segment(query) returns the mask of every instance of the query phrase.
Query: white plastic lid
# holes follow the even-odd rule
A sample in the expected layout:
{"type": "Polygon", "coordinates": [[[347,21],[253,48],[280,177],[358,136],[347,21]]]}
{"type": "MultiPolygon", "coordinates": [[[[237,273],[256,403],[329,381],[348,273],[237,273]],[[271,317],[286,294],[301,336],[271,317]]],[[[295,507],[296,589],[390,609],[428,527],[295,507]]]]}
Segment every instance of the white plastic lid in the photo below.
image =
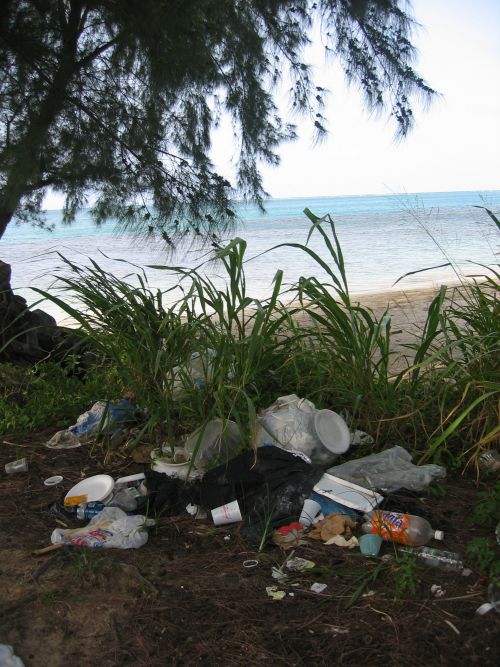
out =
{"type": "Polygon", "coordinates": [[[63,481],[63,476],[59,475],[57,475],[48,478],[44,480],[44,485],[49,487],[54,486],[58,484],[63,481]]]}
{"type": "Polygon", "coordinates": [[[442,531],[437,530],[436,532],[435,530],[434,538],[437,540],[443,540],[444,538],[444,532],[442,531]]]}
{"type": "Polygon", "coordinates": [[[350,433],[347,425],[340,415],[330,410],[325,409],[316,411],[314,419],[314,425],[317,436],[323,445],[332,453],[339,454],[346,452],[349,447],[350,441],[350,433]]]}

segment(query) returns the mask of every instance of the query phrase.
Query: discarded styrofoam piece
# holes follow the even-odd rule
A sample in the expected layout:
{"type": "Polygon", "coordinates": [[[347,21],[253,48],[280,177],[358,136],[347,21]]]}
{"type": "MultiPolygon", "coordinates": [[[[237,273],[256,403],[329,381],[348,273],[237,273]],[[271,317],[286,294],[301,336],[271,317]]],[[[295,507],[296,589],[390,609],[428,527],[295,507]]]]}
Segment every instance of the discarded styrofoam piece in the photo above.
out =
{"type": "Polygon", "coordinates": [[[321,509],[320,504],[314,500],[309,498],[304,501],[303,508],[299,519],[299,523],[304,526],[308,526],[312,524],[319,513],[321,509]]]}
{"type": "Polygon", "coordinates": [[[347,540],[345,538],[343,535],[336,535],[331,538],[325,542],[325,545],[333,545],[338,546],[344,548],[352,549],[359,546],[359,540],[354,536],[347,540]]]}
{"type": "Polygon", "coordinates": [[[286,596],[286,592],[282,590],[280,590],[275,586],[268,586],[270,587],[266,587],[266,592],[268,596],[274,600],[281,600],[286,596]]]}
{"type": "Polygon", "coordinates": [[[211,510],[212,519],[215,525],[223,525],[242,521],[242,517],[238,502],[236,499],[230,503],[218,507],[211,510]]]}
{"type": "Polygon", "coordinates": [[[314,491],[346,506],[361,512],[370,512],[382,502],[383,496],[379,493],[325,473],[313,488],[314,491]]]}
{"type": "Polygon", "coordinates": [[[430,591],[432,596],[438,599],[444,597],[446,593],[446,592],[440,585],[434,584],[431,587],[430,591]]]}
{"type": "Polygon", "coordinates": [[[124,485],[139,481],[145,480],[145,474],[143,473],[136,473],[138,474],[134,474],[127,476],[126,476],[119,478],[115,481],[115,486],[124,485]]]}
{"type": "Polygon", "coordinates": [[[288,579],[288,575],[285,573],[279,568],[275,566],[274,565],[271,569],[271,574],[272,578],[280,582],[284,582],[288,579]]]}
{"type": "Polygon", "coordinates": [[[366,432],[359,430],[350,431],[350,446],[365,445],[370,445],[374,443],[374,438],[366,432]]]}
{"type": "Polygon", "coordinates": [[[327,588],[327,584],[316,582],[311,585],[310,590],[313,592],[318,593],[322,593],[327,588]]]}

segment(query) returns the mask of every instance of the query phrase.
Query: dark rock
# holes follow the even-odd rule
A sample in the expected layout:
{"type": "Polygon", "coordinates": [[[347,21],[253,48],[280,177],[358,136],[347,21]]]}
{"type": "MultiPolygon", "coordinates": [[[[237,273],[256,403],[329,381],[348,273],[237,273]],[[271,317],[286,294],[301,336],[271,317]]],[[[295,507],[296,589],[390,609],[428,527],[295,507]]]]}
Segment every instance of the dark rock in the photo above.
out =
{"type": "Polygon", "coordinates": [[[62,360],[69,353],[88,354],[88,340],[74,330],[57,326],[57,322],[52,316],[40,309],[30,310],[25,299],[13,293],[10,283],[11,275],[11,269],[10,265],[0,260],[0,362],[8,362],[24,364],[32,364],[44,359],[62,360]]]}

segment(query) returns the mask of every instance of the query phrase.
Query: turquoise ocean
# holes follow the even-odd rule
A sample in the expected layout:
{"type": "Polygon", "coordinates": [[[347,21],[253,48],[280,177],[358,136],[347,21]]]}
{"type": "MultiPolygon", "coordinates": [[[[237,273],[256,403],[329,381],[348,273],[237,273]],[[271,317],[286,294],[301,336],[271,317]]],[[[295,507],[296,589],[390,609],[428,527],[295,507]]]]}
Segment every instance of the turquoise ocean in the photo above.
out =
{"type": "MultiPolygon", "coordinates": [[[[439,285],[456,281],[456,270],[468,274],[479,273],[474,263],[492,265],[498,262],[500,234],[484,210],[476,207],[485,206],[500,215],[500,191],[481,192],[453,192],[273,199],[267,201],[265,214],[255,206],[245,205],[238,208],[241,223],[233,236],[240,236],[248,242],[246,270],[247,290],[250,297],[264,299],[269,295],[276,270],[283,269],[285,283],[291,285],[301,276],[322,275],[317,266],[306,254],[291,248],[281,248],[267,252],[271,247],[284,243],[305,243],[310,224],[303,211],[306,206],[319,216],[329,213],[334,220],[345,258],[350,289],[353,294],[439,285]],[[441,268],[406,278],[394,288],[395,281],[405,273],[441,264],[451,260],[455,268],[441,268]]],[[[26,224],[10,227],[0,242],[0,258],[12,265],[12,287],[32,304],[38,297],[30,288],[52,289],[61,263],[58,253],[82,265],[93,259],[120,278],[137,270],[125,262],[144,267],[150,264],[197,266],[207,251],[196,247],[182,248],[172,257],[157,243],[148,242],[140,235],[116,233],[113,221],[96,228],[88,211],[82,210],[72,226],[63,225],[60,211],[46,211],[47,222],[56,226],[52,233],[26,224]]],[[[174,279],[168,272],[145,268],[150,286],[166,289],[174,285],[174,279]]],[[[308,245],[327,258],[319,234],[315,233],[308,245]]],[[[212,262],[203,270],[217,280],[221,268],[212,262]]],[[[40,306],[61,320],[62,316],[52,304],[45,303],[40,306]]]]}

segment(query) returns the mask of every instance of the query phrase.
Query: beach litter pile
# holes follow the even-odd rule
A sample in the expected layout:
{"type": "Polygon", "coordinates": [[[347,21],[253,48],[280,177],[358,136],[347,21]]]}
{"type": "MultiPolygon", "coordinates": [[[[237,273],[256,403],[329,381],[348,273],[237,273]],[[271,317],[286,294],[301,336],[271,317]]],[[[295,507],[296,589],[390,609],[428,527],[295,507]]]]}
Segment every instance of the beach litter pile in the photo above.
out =
{"type": "MultiPolygon", "coordinates": [[[[446,470],[438,465],[414,465],[408,452],[400,445],[369,456],[356,457],[356,443],[368,443],[370,435],[351,430],[342,416],[330,410],[317,410],[312,402],[292,394],[280,398],[258,415],[257,449],[244,449],[236,423],[213,420],[187,437],[183,445],[151,451],[151,464],[143,472],[116,480],[105,474],[86,477],[63,494],[51,509],[67,521],[73,521],[78,527],[56,528],[51,535],[51,544],[103,549],[138,549],[148,542],[148,528],[156,524],[152,516],[172,516],[188,513],[195,520],[203,518],[218,526],[240,524],[239,533],[248,544],[260,551],[267,545],[277,546],[285,552],[305,544],[309,540],[317,540],[328,546],[360,550],[365,557],[377,557],[384,541],[418,551],[432,539],[443,540],[443,532],[433,529],[425,519],[402,512],[383,510],[387,495],[402,489],[419,492],[433,481],[445,478],[446,470]],[[335,466],[337,459],[349,451],[353,452],[353,458],[335,466]]],[[[80,445],[105,434],[125,434],[135,422],[136,406],[128,400],[111,402],[98,402],[71,427],[53,437],[47,446],[59,448],[74,437],[80,445]]],[[[422,554],[428,565],[446,566],[446,553],[433,549],[433,554],[422,554]]]]}
{"type": "MultiPolygon", "coordinates": [[[[460,532],[453,529],[455,521],[433,501],[446,495],[444,466],[415,464],[409,452],[400,445],[370,454],[369,435],[354,431],[345,415],[322,410],[294,395],[280,398],[258,416],[258,446],[251,449],[236,423],[215,419],[173,441],[138,442],[138,448],[100,446],[97,439],[106,437],[99,428],[72,450],[39,447],[34,453],[20,449],[30,468],[5,476],[10,488],[22,488],[25,479],[36,528],[26,544],[35,558],[27,559],[36,575],[41,571],[41,595],[52,604],[63,589],[82,599],[82,590],[89,606],[114,594],[113,614],[127,601],[132,617],[154,618],[157,611],[185,605],[185,619],[196,613],[203,624],[208,604],[245,617],[250,613],[266,625],[266,613],[283,615],[283,624],[306,624],[321,641],[355,636],[358,615],[363,613],[362,624],[376,610],[395,617],[397,584],[406,575],[418,588],[418,598],[403,592],[413,609],[424,600],[436,612],[444,606],[453,613],[456,597],[464,597],[464,626],[451,617],[454,627],[461,631],[472,617],[489,626],[495,623],[499,597],[470,559],[460,532]],[[131,455],[141,447],[146,449],[137,460],[131,455]],[[107,452],[109,459],[100,460],[100,452],[107,452]]],[[[15,633],[4,637],[26,661],[29,654],[15,633]]],[[[137,423],[127,417],[126,428],[131,438],[137,433],[137,423]]],[[[172,610],[171,626],[177,633],[177,614],[172,610]]]]}

